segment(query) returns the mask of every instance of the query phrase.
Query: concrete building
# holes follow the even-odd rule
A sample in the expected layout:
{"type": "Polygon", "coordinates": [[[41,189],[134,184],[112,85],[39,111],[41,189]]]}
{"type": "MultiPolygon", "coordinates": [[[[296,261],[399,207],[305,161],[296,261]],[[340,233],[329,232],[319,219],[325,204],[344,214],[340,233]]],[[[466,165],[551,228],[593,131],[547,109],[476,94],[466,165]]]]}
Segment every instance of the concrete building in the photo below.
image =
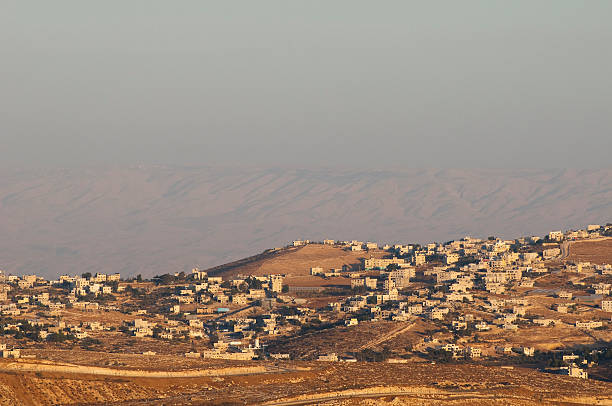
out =
{"type": "Polygon", "coordinates": [[[270,290],[271,290],[278,293],[282,292],[283,283],[284,277],[281,275],[270,275],[269,279],[270,283],[270,290]]]}
{"type": "Polygon", "coordinates": [[[404,259],[398,258],[371,258],[364,260],[364,268],[367,270],[379,268],[380,269],[384,269],[391,264],[395,264],[399,266],[403,265],[405,263],[404,259]]]}
{"type": "Polygon", "coordinates": [[[612,300],[602,300],[601,305],[602,312],[603,311],[608,312],[612,312],[612,300]]]}
{"type": "Polygon", "coordinates": [[[338,358],[336,354],[334,353],[330,353],[332,354],[324,355],[320,355],[317,360],[317,361],[336,362],[338,361],[338,358]]]}
{"type": "Polygon", "coordinates": [[[559,256],[561,252],[559,248],[550,248],[542,251],[543,258],[546,259],[550,259],[559,256]]]}
{"type": "Polygon", "coordinates": [[[568,375],[572,377],[580,378],[581,379],[588,379],[588,373],[575,365],[570,365],[568,368],[568,375]]]}

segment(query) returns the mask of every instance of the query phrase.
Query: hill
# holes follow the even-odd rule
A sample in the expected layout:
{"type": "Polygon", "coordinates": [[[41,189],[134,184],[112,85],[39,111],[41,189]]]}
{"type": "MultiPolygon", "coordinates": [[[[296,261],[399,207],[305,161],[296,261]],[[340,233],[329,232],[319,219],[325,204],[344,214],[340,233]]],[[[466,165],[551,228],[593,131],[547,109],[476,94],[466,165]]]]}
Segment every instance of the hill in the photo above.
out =
{"type": "Polygon", "coordinates": [[[362,259],[372,257],[381,258],[389,255],[385,251],[371,250],[367,252],[354,252],[345,250],[339,247],[317,244],[309,244],[305,246],[286,248],[273,251],[267,251],[259,255],[209,269],[208,273],[214,276],[222,276],[229,279],[238,275],[259,275],[282,274],[292,277],[301,277],[310,275],[310,268],[319,266],[327,270],[333,268],[341,268],[345,265],[352,267],[357,267],[362,263],[362,259]]]}
{"type": "Polygon", "coordinates": [[[314,240],[332,239],[386,242],[416,242],[445,241],[467,235],[485,237],[492,234],[502,237],[536,234],[541,235],[553,229],[564,229],[609,221],[612,216],[612,169],[590,170],[419,170],[415,169],[376,171],[371,170],[220,168],[198,167],[123,166],[33,170],[2,170],[0,177],[0,269],[17,274],[29,272],[52,278],[61,273],[106,272],[148,276],[189,269],[194,266],[206,268],[232,261],[299,238],[314,240]]]}
{"type": "Polygon", "coordinates": [[[570,242],[569,251],[568,259],[577,262],[590,262],[596,264],[612,264],[612,237],[594,241],[586,241],[570,242]]]}

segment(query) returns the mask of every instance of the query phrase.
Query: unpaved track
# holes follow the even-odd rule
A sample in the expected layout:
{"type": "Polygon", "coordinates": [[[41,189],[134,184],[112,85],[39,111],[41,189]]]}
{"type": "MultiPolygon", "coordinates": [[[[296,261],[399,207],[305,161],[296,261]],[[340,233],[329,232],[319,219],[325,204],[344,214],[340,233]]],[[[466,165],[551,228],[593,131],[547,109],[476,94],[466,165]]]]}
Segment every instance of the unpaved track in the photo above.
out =
{"type": "Polygon", "coordinates": [[[11,363],[0,363],[0,371],[44,372],[81,374],[111,376],[151,378],[188,378],[205,377],[262,374],[276,372],[288,372],[291,370],[280,368],[263,366],[224,368],[200,370],[168,371],[127,370],[100,367],[66,364],[62,365],[54,364],[10,362],[11,363]]]}
{"type": "MultiPolygon", "coordinates": [[[[486,394],[478,392],[473,392],[453,393],[440,391],[436,393],[419,393],[413,390],[393,390],[369,392],[363,392],[358,390],[353,392],[345,393],[327,394],[323,393],[319,394],[315,394],[309,399],[301,399],[274,401],[263,403],[262,406],[293,406],[313,404],[319,404],[337,400],[361,398],[369,398],[373,399],[390,396],[404,397],[413,400],[418,400],[420,404],[424,402],[436,400],[451,400],[455,401],[459,400],[468,401],[489,401],[492,403],[500,402],[500,397],[495,394],[486,394]]],[[[507,400],[516,400],[529,401],[534,399],[520,396],[507,395],[501,399],[507,400]]]]}
{"type": "Polygon", "coordinates": [[[360,349],[361,350],[373,348],[407,331],[414,326],[415,323],[412,323],[407,326],[401,326],[380,337],[361,346],[360,349]]]}
{"type": "Polygon", "coordinates": [[[569,256],[569,250],[570,242],[566,241],[564,241],[560,246],[561,250],[561,254],[559,259],[563,260],[569,256]]]}

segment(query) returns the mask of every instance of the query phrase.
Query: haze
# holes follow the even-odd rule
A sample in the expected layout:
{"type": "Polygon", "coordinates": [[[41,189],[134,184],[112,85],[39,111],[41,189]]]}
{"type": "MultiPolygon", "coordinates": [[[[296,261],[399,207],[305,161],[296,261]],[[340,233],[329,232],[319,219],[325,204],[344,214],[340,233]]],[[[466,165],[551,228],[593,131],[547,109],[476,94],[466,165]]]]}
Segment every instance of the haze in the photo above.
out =
{"type": "Polygon", "coordinates": [[[70,166],[94,163],[235,164],[374,167],[391,165],[417,167],[595,167],[608,165],[612,141],[612,47],[611,3],[607,1],[466,1],[462,2],[356,1],[255,1],[229,2],[183,1],[25,2],[4,0],[0,17],[0,127],[2,166],[70,166]]]}
{"type": "Polygon", "coordinates": [[[47,276],[88,271],[154,274],[215,265],[302,238],[362,239],[385,242],[442,241],[465,236],[543,234],[551,229],[580,227],[612,220],[610,152],[612,148],[612,2],[606,1],[328,1],[102,1],[4,1],[0,15],[0,269],[16,273],[37,273],[47,276]]]}
{"type": "Polygon", "coordinates": [[[325,238],[385,242],[419,242],[444,241],[465,236],[515,238],[521,235],[542,235],[552,230],[575,228],[589,224],[607,223],[612,217],[612,170],[420,170],[386,171],[362,170],[341,171],[337,170],[234,169],[207,167],[187,167],[131,167],[14,171],[5,171],[0,179],[0,269],[16,274],[31,273],[52,277],[65,273],[99,272],[149,276],[190,269],[195,265],[205,268],[225,263],[303,238],[320,241],[325,238]]]}

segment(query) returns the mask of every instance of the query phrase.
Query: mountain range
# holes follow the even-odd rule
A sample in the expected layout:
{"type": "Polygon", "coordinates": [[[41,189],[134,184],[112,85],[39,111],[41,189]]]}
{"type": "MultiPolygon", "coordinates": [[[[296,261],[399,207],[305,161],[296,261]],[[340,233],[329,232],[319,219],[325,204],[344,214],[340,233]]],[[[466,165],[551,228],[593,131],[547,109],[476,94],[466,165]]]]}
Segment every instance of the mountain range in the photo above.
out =
{"type": "Polygon", "coordinates": [[[492,235],[509,238],[525,235],[542,235],[553,229],[579,228],[591,223],[605,223],[612,220],[612,169],[573,170],[411,169],[386,170],[188,167],[156,166],[119,166],[60,169],[3,170],[0,174],[0,269],[16,274],[33,273],[47,277],[88,272],[120,272],[124,275],[148,276],[189,269],[194,266],[207,268],[286,244],[294,239],[320,240],[324,239],[376,241],[380,243],[446,241],[466,236],[485,237],[492,235]]]}

